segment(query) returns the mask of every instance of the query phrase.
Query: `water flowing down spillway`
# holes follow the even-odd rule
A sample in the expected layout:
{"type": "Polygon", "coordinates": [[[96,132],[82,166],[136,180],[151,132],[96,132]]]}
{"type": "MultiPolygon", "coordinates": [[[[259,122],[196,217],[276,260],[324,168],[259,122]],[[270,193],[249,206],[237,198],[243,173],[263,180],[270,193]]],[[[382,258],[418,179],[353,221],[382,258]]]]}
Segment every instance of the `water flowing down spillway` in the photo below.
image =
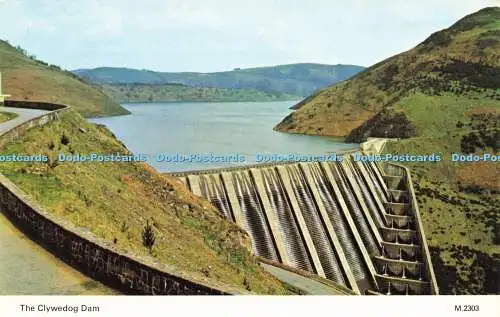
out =
{"type": "Polygon", "coordinates": [[[305,246],[292,211],[282,184],[275,170],[271,168],[269,169],[262,169],[266,191],[268,196],[271,198],[271,204],[276,214],[280,231],[283,235],[287,248],[287,254],[291,264],[296,268],[299,268],[308,271],[313,271],[311,263],[305,246]]]}
{"type": "Polygon", "coordinates": [[[407,198],[395,203],[392,193],[408,196],[408,192],[388,187],[387,179],[400,183],[400,174],[388,176],[373,162],[354,162],[348,157],[344,162],[300,163],[265,166],[240,167],[232,169],[199,171],[193,174],[173,174],[181,179],[194,193],[210,200],[223,216],[234,221],[250,235],[254,254],[289,267],[314,273],[361,294],[367,293],[402,294],[426,294],[436,292],[436,286],[432,282],[429,268],[424,257],[429,255],[421,248],[415,217],[409,212],[412,207],[407,198]]]}
{"type": "Polygon", "coordinates": [[[207,176],[209,177],[200,177],[200,180],[202,188],[202,192],[204,196],[209,198],[210,200],[223,215],[230,220],[234,220],[234,217],[232,215],[225,191],[225,188],[221,184],[219,177],[212,175],[207,176]]]}
{"type": "Polygon", "coordinates": [[[387,194],[382,188],[376,177],[373,172],[371,167],[368,163],[364,162],[362,162],[362,163],[366,170],[369,177],[368,181],[372,183],[376,189],[376,193],[383,201],[387,202],[387,198],[388,198],[387,194]]]}
{"type": "Polygon", "coordinates": [[[354,173],[356,177],[355,178],[361,190],[364,199],[369,208],[370,213],[378,227],[383,227],[384,223],[379,210],[375,203],[371,193],[366,183],[360,172],[355,168],[350,168],[354,173]]]}
{"type": "Polygon", "coordinates": [[[335,229],[335,231],[341,243],[352,271],[357,281],[363,280],[364,281],[369,280],[369,274],[366,267],[358,246],[357,246],[352,233],[348,226],[346,219],[341,213],[340,208],[336,200],[332,188],[325,181],[325,176],[321,168],[317,167],[318,168],[312,168],[315,182],[327,211],[329,216],[329,218],[335,229]]]}
{"type": "Polygon", "coordinates": [[[237,195],[242,211],[245,227],[245,228],[252,238],[253,246],[255,253],[260,256],[273,260],[277,260],[278,257],[276,253],[270,231],[253,186],[250,186],[248,179],[244,172],[234,174],[234,182],[236,186],[237,195]]]}
{"type": "Polygon", "coordinates": [[[302,174],[298,166],[291,165],[289,170],[290,176],[297,199],[305,220],[308,229],[311,234],[323,268],[327,277],[341,284],[345,284],[346,283],[341,269],[334,251],[333,249],[314,203],[312,196],[302,174]]]}
{"type": "Polygon", "coordinates": [[[339,183],[342,193],[346,199],[348,204],[350,207],[350,212],[352,213],[352,217],[355,221],[362,238],[368,251],[369,251],[370,255],[374,255],[379,253],[379,249],[377,244],[370,229],[357,201],[353,194],[353,190],[350,186],[349,182],[346,177],[341,164],[331,165],[334,175],[336,175],[336,178],[339,183]]]}
{"type": "Polygon", "coordinates": [[[382,195],[386,201],[390,200],[390,193],[389,193],[385,183],[384,182],[380,173],[379,169],[376,164],[377,163],[371,162],[368,163],[366,163],[374,179],[374,183],[378,186],[382,193],[382,195]]]}

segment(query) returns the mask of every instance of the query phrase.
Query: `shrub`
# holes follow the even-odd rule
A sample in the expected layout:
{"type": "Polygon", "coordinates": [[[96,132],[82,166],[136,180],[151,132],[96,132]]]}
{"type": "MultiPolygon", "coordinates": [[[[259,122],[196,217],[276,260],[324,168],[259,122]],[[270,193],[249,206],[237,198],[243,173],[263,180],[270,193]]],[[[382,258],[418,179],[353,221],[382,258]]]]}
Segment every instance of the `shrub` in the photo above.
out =
{"type": "Polygon", "coordinates": [[[152,253],[152,249],[154,245],[156,239],[155,234],[153,230],[153,228],[150,224],[148,219],[142,233],[142,240],[143,246],[147,248],[148,249],[150,254],[152,253]]]}
{"type": "Polygon", "coordinates": [[[64,133],[61,137],[61,144],[66,145],[68,145],[70,142],[69,137],[65,134],[64,133]]]}

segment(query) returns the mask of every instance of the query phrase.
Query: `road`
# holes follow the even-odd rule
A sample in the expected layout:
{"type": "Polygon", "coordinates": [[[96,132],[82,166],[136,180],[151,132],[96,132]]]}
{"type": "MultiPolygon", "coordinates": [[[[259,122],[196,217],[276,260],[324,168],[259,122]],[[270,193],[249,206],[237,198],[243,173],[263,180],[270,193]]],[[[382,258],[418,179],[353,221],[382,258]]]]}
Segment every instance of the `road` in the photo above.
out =
{"type": "Polygon", "coordinates": [[[6,107],[0,107],[0,112],[7,112],[19,114],[16,118],[0,123],[0,135],[21,124],[34,118],[46,113],[49,113],[50,111],[31,109],[18,108],[6,107]]]}
{"type": "Polygon", "coordinates": [[[260,264],[266,271],[275,276],[282,281],[291,285],[303,291],[308,294],[317,295],[345,295],[335,288],[323,283],[305,277],[290,271],[288,271],[278,267],[263,263],[260,264]]]}
{"type": "Polygon", "coordinates": [[[11,224],[7,218],[0,212],[0,295],[93,295],[116,294],[116,292],[91,279],[76,271],[31,240],[11,224]]]}

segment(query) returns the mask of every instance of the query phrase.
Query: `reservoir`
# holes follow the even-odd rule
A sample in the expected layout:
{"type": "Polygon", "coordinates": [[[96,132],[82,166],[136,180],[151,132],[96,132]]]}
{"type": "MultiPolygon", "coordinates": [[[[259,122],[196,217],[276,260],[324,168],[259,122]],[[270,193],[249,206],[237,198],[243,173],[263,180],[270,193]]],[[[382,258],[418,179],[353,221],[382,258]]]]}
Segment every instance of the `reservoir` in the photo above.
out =
{"type": "Polygon", "coordinates": [[[273,131],[273,127],[291,112],[290,107],[297,102],[291,101],[278,102],[176,102],[162,103],[130,104],[123,105],[133,114],[124,116],[110,117],[91,119],[92,122],[106,125],[135,154],[146,154],[150,165],[163,172],[185,171],[256,163],[256,157],[262,154],[276,154],[280,155],[297,154],[304,156],[321,155],[356,148],[357,144],[345,144],[338,138],[301,135],[284,133],[273,131]],[[177,153],[186,156],[231,156],[245,157],[244,161],[239,160],[223,163],[210,161],[201,162],[195,161],[183,162],[161,159],[167,157],[175,157],[177,153]]]}

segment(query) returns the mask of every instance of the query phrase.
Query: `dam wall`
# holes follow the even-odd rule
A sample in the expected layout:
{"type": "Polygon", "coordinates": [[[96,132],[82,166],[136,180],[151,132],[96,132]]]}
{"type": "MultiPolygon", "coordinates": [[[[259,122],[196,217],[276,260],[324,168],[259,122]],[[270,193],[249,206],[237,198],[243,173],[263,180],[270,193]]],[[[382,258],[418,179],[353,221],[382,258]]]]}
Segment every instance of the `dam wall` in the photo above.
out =
{"type": "MultiPolygon", "coordinates": [[[[373,162],[356,162],[348,153],[342,162],[314,162],[229,168],[170,174],[179,178],[194,194],[209,200],[223,215],[247,231],[251,238],[253,254],[294,270],[303,270],[327,279],[358,294],[438,294],[437,287],[408,169],[401,166],[388,164],[383,167],[373,162]]],[[[383,148],[373,141],[369,148],[383,148]]]]}
{"type": "MultiPolygon", "coordinates": [[[[238,292],[225,285],[221,285],[216,289],[185,276],[181,276],[164,265],[156,262],[152,258],[141,257],[118,250],[112,245],[96,237],[86,229],[78,228],[63,219],[55,217],[45,210],[6,177],[0,173],[0,211],[25,234],[59,258],[86,275],[104,283],[109,286],[128,294],[165,295],[202,295],[225,294],[237,294],[238,292]]],[[[59,118],[60,112],[70,108],[66,106],[53,104],[45,109],[45,103],[16,102],[17,107],[52,111],[22,123],[0,136],[0,146],[21,138],[30,128],[39,127],[59,118]]]]}

